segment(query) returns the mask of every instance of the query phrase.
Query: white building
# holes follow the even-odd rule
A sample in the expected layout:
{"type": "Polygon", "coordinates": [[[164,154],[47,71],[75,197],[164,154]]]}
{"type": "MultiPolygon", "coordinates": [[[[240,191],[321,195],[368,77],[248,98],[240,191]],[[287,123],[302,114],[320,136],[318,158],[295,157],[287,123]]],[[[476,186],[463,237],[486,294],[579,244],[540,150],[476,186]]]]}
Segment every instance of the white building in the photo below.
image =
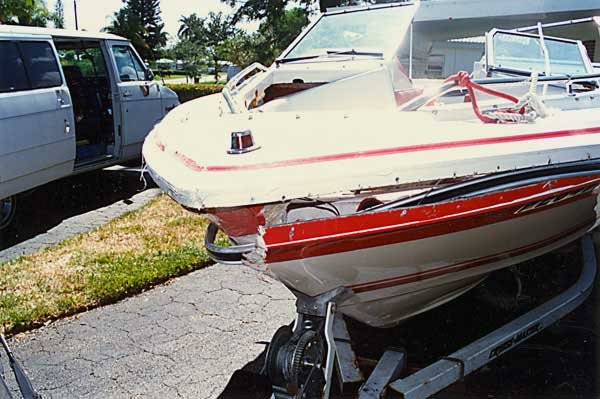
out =
{"type": "MultiPolygon", "coordinates": [[[[493,28],[510,29],[534,25],[540,22],[545,24],[600,15],[600,0],[504,0],[500,1],[488,0],[423,0],[415,18],[413,51],[414,77],[445,77],[459,70],[472,71],[473,62],[480,59],[484,51],[485,40],[483,34],[493,28]]],[[[591,23],[544,29],[545,34],[583,40],[592,60],[600,63],[600,26],[591,23]]]]}

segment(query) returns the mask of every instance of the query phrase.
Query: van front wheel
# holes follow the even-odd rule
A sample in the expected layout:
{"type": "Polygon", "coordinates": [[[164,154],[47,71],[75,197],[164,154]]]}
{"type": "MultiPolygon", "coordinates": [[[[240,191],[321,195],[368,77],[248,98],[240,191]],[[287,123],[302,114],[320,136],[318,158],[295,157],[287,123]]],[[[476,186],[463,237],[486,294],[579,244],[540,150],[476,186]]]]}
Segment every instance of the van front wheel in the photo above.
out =
{"type": "Polygon", "coordinates": [[[17,203],[16,196],[12,196],[0,200],[0,230],[1,230],[9,226],[13,221],[16,213],[17,203]]]}

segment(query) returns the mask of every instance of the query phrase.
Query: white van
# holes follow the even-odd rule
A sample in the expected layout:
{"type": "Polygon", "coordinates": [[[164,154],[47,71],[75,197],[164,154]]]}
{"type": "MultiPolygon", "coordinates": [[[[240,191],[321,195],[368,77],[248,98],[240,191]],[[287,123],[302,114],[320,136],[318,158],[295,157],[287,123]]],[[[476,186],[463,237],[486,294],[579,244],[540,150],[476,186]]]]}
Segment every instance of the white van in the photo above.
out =
{"type": "Polygon", "coordinates": [[[146,68],[136,51],[127,39],[110,34],[15,26],[0,25],[0,230],[10,224],[16,209],[16,194],[20,193],[53,180],[73,174],[100,168],[139,157],[144,139],[151,129],[168,112],[179,104],[177,96],[173,91],[154,81],[151,71],[146,68]]]}

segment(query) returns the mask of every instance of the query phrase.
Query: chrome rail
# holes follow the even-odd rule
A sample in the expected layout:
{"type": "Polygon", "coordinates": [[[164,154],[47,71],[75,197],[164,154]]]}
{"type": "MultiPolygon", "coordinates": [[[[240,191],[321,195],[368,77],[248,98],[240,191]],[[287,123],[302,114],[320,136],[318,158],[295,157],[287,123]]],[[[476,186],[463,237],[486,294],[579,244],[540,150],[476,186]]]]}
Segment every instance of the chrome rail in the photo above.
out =
{"type": "MultiPolygon", "coordinates": [[[[495,78],[475,79],[472,81],[483,86],[492,85],[501,85],[527,83],[531,81],[531,74],[522,71],[509,68],[503,68],[491,66],[490,71],[495,72],[519,75],[520,76],[495,78]]],[[[399,110],[403,112],[411,112],[416,111],[433,100],[458,90],[466,90],[460,88],[456,82],[447,82],[442,85],[432,94],[419,96],[405,104],[399,110]]],[[[538,84],[546,83],[565,82],[565,88],[568,94],[570,85],[577,82],[600,81],[600,73],[592,73],[590,74],[568,75],[554,75],[546,76],[542,75],[538,77],[538,84]]],[[[600,88],[594,91],[600,92],[600,88]]]]}
{"type": "Polygon", "coordinates": [[[215,223],[210,223],[206,229],[205,238],[205,247],[211,259],[216,262],[224,264],[235,265],[241,265],[244,255],[255,250],[256,246],[252,243],[248,244],[225,246],[220,246],[215,243],[219,228],[215,223]]]}

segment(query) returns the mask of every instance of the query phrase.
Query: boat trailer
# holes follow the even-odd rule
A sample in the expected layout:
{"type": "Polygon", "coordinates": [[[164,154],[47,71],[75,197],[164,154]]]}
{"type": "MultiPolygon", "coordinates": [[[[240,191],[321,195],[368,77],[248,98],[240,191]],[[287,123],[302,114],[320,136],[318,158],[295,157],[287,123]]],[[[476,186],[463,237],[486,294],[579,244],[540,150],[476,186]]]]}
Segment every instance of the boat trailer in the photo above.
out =
{"type": "MultiPolygon", "coordinates": [[[[16,385],[23,399],[41,399],[41,395],[34,388],[28,375],[22,365],[16,358],[12,352],[3,334],[0,333],[0,351],[4,351],[7,357],[9,365],[13,372],[16,385]]],[[[6,382],[4,368],[0,361],[0,399],[14,399],[14,393],[6,382]]]]}
{"type": "Polygon", "coordinates": [[[366,381],[359,368],[357,358],[351,346],[350,336],[342,315],[336,312],[336,303],[340,303],[353,294],[349,289],[341,287],[316,297],[308,297],[296,292],[297,318],[293,326],[282,326],[275,334],[269,346],[263,371],[270,379],[273,385],[272,399],[309,399],[316,398],[329,399],[334,384],[344,394],[360,385],[358,399],[398,398],[411,399],[427,398],[460,380],[542,331],[573,311],[588,298],[593,288],[597,266],[594,243],[590,233],[581,239],[582,267],[578,280],[569,288],[558,295],[476,341],[424,368],[403,378],[398,378],[406,367],[406,353],[400,349],[387,349],[366,381]]]}

